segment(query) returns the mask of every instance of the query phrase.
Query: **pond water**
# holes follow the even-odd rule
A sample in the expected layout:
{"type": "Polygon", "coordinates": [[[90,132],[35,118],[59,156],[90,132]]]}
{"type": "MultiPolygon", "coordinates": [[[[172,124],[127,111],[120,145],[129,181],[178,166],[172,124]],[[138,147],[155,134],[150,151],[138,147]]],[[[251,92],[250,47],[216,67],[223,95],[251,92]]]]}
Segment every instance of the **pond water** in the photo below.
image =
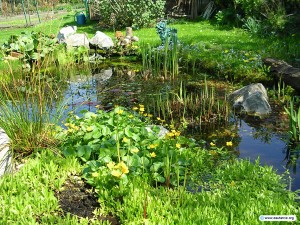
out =
{"type": "MultiPolygon", "coordinates": [[[[64,101],[68,102],[67,111],[74,111],[77,113],[84,109],[95,112],[99,108],[107,110],[111,109],[115,105],[119,105],[127,107],[131,107],[139,103],[144,104],[147,110],[152,110],[147,106],[151,105],[151,94],[164,91],[169,88],[172,88],[173,83],[158,81],[154,81],[150,79],[145,81],[145,77],[144,73],[133,69],[129,69],[125,67],[113,67],[100,70],[90,76],[80,75],[72,76],[68,82],[68,87],[65,91],[64,95],[65,97],[64,101]]],[[[284,140],[287,138],[286,131],[276,131],[266,127],[260,120],[254,122],[244,118],[231,117],[230,121],[226,125],[221,125],[220,129],[234,130],[235,134],[235,151],[239,158],[249,159],[254,162],[259,156],[261,165],[267,165],[271,166],[279,172],[277,173],[284,174],[287,170],[290,173],[286,176],[289,189],[294,190],[300,189],[300,165],[296,163],[290,164],[291,155],[284,140]]],[[[190,128],[185,134],[196,139],[204,139],[212,134],[212,130],[207,129],[199,130],[190,128]]],[[[214,132],[217,129],[213,128],[214,132]]]]}

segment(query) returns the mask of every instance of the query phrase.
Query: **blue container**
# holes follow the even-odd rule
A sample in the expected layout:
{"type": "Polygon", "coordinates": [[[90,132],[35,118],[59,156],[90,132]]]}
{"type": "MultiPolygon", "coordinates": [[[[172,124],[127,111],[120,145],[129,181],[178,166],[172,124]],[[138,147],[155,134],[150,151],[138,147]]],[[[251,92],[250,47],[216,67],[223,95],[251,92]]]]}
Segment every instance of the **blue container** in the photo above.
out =
{"type": "Polygon", "coordinates": [[[81,13],[76,13],[75,16],[75,20],[78,26],[79,25],[84,25],[86,22],[86,17],[83,12],[79,12],[81,13]]]}

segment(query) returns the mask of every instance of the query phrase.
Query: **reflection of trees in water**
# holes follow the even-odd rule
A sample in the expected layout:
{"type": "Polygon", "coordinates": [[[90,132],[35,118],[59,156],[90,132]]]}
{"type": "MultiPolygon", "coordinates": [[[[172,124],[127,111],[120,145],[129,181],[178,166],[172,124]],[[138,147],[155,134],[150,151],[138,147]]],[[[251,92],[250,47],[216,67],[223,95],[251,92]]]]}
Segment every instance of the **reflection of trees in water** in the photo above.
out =
{"type": "Polygon", "coordinates": [[[278,124],[278,120],[280,120],[280,122],[284,122],[282,119],[271,116],[263,118],[257,117],[259,116],[241,115],[243,116],[239,116],[240,120],[243,120],[248,126],[252,128],[252,137],[255,139],[259,140],[264,143],[270,144],[273,137],[278,137],[281,139],[284,137],[283,132],[287,131],[282,126],[278,124]]]}
{"type": "Polygon", "coordinates": [[[291,145],[287,145],[284,151],[286,154],[284,161],[286,161],[286,168],[287,168],[293,171],[294,174],[296,174],[297,167],[297,163],[300,156],[300,143],[296,143],[298,144],[291,145]]]}

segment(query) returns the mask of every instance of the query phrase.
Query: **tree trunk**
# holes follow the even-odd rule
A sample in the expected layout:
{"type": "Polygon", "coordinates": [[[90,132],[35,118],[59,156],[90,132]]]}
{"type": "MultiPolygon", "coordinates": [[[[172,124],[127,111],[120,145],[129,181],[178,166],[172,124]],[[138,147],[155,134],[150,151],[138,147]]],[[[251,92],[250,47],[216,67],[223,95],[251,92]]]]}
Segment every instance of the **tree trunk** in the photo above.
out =
{"type": "Polygon", "coordinates": [[[192,19],[196,19],[198,15],[198,0],[192,0],[191,5],[191,17],[192,19]]]}

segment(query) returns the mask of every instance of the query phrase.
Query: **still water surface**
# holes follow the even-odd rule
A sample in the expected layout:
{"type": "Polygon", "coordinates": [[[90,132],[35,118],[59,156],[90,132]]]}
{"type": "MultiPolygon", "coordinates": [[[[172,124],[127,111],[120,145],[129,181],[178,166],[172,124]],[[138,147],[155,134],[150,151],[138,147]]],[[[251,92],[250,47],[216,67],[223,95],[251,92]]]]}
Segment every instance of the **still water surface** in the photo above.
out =
{"type": "MultiPolygon", "coordinates": [[[[69,86],[64,95],[65,97],[65,101],[69,102],[67,111],[75,110],[79,112],[84,109],[91,111],[96,111],[96,105],[106,106],[110,102],[115,104],[114,97],[122,97],[119,105],[124,105],[128,106],[132,103],[130,100],[143,95],[143,88],[146,89],[144,84],[142,85],[131,77],[123,76],[119,80],[113,69],[105,69],[100,73],[91,77],[75,76],[69,82],[69,86]]],[[[284,135],[269,131],[267,141],[265,137],[266,133],[257,134],[257,123],[255,128],[250,125],[241,119],[238,126],[238,136],[240,137],[240,141],[236,149],[239,153],[239,157],[245,159],[249,159],[254,162],[259,157],[261,165],[268,165],[273,167],[279,174],[283,174],[288,170],[290,175],[286,175],[288,187],[292,190],[300,189],[300,174],[299,176],[300,167],[299,163],[291,168],[287,168],[286,152],[287,150],[286,143],[283,139],[284,135]]]]}

